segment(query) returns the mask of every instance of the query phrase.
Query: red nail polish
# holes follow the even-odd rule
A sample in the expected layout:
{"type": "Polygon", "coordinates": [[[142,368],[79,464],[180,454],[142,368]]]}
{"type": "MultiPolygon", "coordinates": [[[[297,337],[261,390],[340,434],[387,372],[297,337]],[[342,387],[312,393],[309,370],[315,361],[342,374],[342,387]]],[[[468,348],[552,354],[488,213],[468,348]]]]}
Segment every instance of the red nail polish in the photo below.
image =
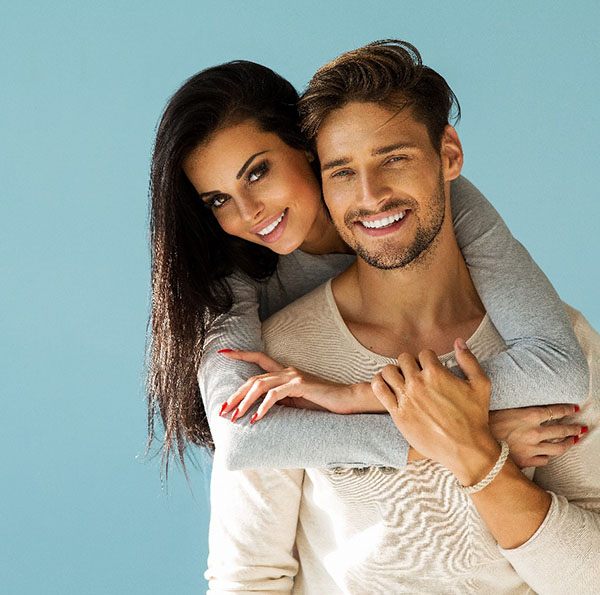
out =
{"type": "Polygon", "coordinates": [[[224,402],[221,407],[219,414],[219,416],[222,416],[224,412],[227,407],[227,402],[224,402]]]}
{"type": "Polygon", "coordinates": [[[574,412],[576,413],[580,411],[580,406],[578,405],[574,405],[574,412]]]}
{"type": "Polygon", "coordinates": [[[239,413],[239,408],[236,408],[233,413],[233,414],[231,418],[231,422],[235,422],[237,420],[239,413]]]}
{"type": "Polygon", "coordinates": [[[580,438],[579,436],[574,436],[573,438],[574,444],[577,444],[579,442],[580,438]]]}
{"type": "Polygon", "coordinates": [[[588,431],[588,426],[582,426],[581,429],[580,433],[583,434],[587,433],[588,431]]]}
{"type": "Polygon", "coordinates": [[[254,424],[257,420],[258,414],[257,412],[255,413],[254,413],[250,420],[250,424],[254,424]]]}
{"type": "Polygon", "coordinates": [[[225,348],[227,349],[221,349],[216,352],[220,354],[233,352],[233,350],[231,349],[225,348]]]}

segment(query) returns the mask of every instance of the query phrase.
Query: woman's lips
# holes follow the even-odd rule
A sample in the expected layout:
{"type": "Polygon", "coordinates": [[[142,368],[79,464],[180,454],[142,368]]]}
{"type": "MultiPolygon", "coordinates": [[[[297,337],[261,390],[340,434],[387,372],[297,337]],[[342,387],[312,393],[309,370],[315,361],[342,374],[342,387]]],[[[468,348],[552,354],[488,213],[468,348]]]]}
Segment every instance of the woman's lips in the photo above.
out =
{"type": "Polygon", "coordinates": [[[288,207],[282,213],[272,218],[271,220],[261,224],[259,229],[253,232],[262,240],[267,243],[272,243],[279,240],[285,229],[288,217],[288,207]],[[279,220],[280,217],[281,219],[272,231],[264,235],[257,232],[267,228],[271,225],[279,220]]]}

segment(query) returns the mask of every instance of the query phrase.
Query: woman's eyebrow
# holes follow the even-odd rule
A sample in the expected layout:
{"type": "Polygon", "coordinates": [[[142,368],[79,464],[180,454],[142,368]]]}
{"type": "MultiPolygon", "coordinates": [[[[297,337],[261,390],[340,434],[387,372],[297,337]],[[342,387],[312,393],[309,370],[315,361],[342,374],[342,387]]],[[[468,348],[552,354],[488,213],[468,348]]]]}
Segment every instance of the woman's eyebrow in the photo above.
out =
{"type": "Polygon", "coordinates": [[[240,169],[236,176],[236,179],[239,180],[252,162],[255,158],[263,154],[268,152],[270,150],[264,150],[262,151],[254,154],[247,159],[247,160],[240,169]]]}

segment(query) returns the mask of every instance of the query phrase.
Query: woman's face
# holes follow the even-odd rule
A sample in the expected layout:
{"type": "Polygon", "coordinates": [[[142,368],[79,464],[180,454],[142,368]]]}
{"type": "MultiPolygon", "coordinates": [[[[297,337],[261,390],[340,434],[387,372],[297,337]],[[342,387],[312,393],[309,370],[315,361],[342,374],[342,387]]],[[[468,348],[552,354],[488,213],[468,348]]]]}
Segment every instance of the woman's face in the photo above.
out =
{"type": "Polygon", "coordinates": [[[220,225],[227,233],[267,247],[280,254],[290,253],[302,244],[318,217],[324,214],[320,186],[313,172],[306,152],[291,147],[282,141],[276,134],[262,131],[254,121],[250,120],[217,131],[207,142],[200,145],[189,154],[183,164],[184,171],[205,205],[211,209],[220,225]]]}

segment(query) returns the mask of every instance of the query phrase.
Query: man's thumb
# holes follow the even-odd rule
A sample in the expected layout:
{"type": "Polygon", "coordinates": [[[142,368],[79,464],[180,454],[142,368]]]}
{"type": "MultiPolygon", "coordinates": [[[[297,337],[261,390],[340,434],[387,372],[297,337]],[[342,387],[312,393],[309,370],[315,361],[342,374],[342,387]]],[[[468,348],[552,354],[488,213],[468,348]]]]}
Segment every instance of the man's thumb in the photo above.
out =
{"type": "Polygon", "coordinates": [[[458,364],[465,375],[466,379],[471,382],[476,382],[487,378],[477,359],[470,350],[465,342],[462,338],[457,338],[454,343],[455,351],[455,357],[458,364]]]}

